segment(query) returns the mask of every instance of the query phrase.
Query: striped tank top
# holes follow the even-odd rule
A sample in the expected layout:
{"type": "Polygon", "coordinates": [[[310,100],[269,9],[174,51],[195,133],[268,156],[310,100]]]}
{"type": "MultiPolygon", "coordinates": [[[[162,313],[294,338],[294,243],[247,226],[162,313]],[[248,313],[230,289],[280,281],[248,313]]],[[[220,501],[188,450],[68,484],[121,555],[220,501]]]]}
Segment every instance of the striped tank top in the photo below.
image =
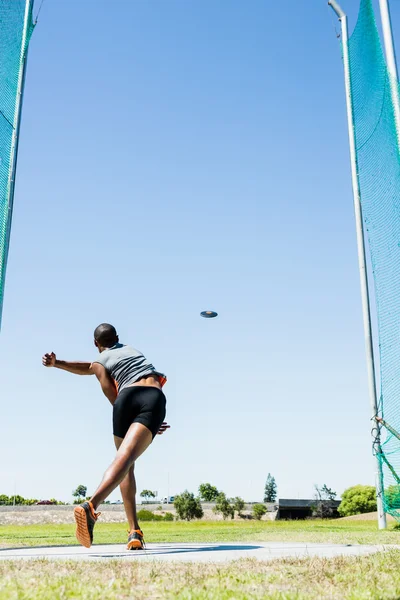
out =
{"type": "Polygon", "coordinates": [[[163,374],[157,371],[153,365],[147,360],[141,352],[130,346],[118,343],[112,347],[101,352],[99,357],[94,362],[103,365],[116,384],[118,391],[136,382],[147,375],[153,375],[157,376],[162,387],[166,383],[167,377],[163,374]]]}

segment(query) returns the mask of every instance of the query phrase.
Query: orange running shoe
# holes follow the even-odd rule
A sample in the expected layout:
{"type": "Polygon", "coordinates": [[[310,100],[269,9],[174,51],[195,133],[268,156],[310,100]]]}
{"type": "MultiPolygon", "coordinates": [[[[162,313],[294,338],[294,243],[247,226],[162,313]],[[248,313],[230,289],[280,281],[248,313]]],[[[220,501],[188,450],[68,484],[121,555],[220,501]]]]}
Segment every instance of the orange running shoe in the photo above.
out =
{"type": "Polygon", "coordinates": [[[94,526],[101,512],[96,513],[91,502],[88,501],[74,508],[74,515],[76,523],[76,538],[85,548],[90,548],[93,542],[93,532],[94,526]]]}
{"type": "Polygon", "coordinates": [[[130,533],[129,531],[127,549],[130,550],[140,550],[144,549],[145,544],[144,543],[144,539],[143,532],[139,529],[137,530],[132,530],[130,533]]]}

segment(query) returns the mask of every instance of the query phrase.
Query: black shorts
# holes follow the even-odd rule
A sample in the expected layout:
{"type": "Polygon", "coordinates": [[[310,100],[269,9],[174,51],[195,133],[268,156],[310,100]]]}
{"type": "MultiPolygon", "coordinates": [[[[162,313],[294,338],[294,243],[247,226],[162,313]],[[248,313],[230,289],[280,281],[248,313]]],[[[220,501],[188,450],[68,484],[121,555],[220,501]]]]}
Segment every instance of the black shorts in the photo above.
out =
{"type": "Polygon", "coordinates": [[[113,432],[116,437],[124,438],[129,428],[132,423],[140,423],[146,426],[151,432],[154,438],[165,418],[166,412],[166,398],[164,394],[160,389],[150,386],[131,386],[123,389],[118,395],[113,407],[113,432]]]}

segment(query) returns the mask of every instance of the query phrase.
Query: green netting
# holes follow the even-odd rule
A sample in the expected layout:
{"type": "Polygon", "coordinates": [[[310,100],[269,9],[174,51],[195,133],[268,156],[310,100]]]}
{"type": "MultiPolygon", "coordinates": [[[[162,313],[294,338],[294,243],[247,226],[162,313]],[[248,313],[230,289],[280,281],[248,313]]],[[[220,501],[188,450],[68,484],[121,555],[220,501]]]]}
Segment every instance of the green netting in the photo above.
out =
{"type": "Polygon", "coordinates": [[[0,325],[1,321],[4,292],[5,278],[10,235],[13,201],[18,133],[17,112],[26,55],[30,37],[34,26],[32,19],[33,0],[0,0],[0,325]]]}
{"type": "Polygon", "coordinates": [[[358,168],[364,226],[367,233],[374,279],[379,338],[380,372],[380,392],[379,415],[385,422],[382,428],[382,446],[374,446],[383,466],[384,486],[384,504],[386,511],[400,520],[400,412],[400,158],[389,76],[371,2],[371,0],[362,0],[357,24],[349,42],[349,54],[358,168]]]}

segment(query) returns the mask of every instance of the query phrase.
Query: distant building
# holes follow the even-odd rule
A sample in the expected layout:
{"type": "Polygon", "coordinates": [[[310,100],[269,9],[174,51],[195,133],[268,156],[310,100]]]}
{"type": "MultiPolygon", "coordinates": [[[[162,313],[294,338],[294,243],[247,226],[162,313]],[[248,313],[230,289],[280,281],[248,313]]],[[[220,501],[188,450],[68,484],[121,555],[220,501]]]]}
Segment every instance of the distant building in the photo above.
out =
{"type": "MultiPolygon", "coordinates": [[[[279,499],[278,504],[277,502],[278,508],[277,519],[287,519],[289,520],[304,519],[312,517],[313,507],[318,504],[319,501],[313,499],[279,499]]],[[[333,518],[339,517],[338,508],[341,502],[340,500],[333,500],[331,501],[324,501],[329,507],[333,509],[333,518]]]]}

